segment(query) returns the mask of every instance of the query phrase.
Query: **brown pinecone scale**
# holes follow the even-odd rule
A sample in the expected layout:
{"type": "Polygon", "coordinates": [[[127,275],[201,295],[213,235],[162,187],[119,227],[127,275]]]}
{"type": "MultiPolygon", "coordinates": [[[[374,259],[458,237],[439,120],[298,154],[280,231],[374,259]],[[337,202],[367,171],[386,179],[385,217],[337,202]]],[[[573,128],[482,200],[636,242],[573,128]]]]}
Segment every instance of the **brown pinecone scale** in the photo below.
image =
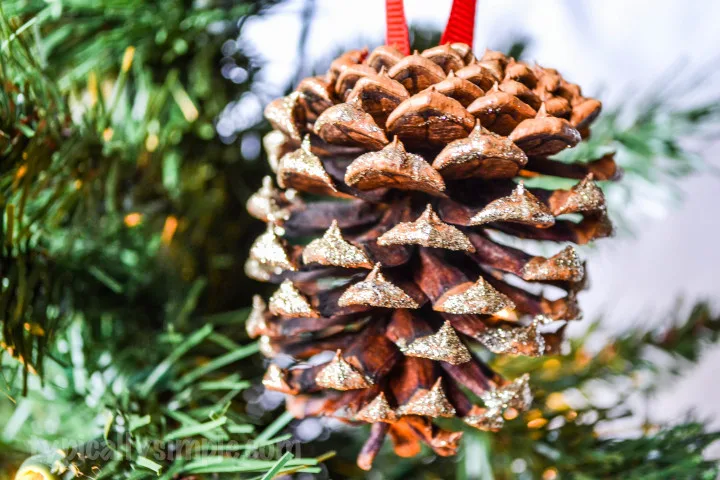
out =
{"type": "Polygon", "coordinates": [[[247,327],[271,362],[263,382],[266,388],[287,393],[287,407],[296,417],[331,416],[350,422],[373,424],[357,463],[367,470],[388,434],[399,456],[417,455],[423,441],[439,455],[454,455],[461,433],[438,428],[433,419],[457,416],[470,426],[485,430],[501,429],[508,409],[525,410],[532,401],[527,376],[509,380],[496,374],[472,351],[484,348],[495,354],[538,356],[558,351],[566,323],[581,317],[575,295],[584,285],[584,265],[572,246],[611,234],[602,192],[595,181],[615,179],[617,171],[612,155],[588,163],[568,164],[549,157],[581,142],[601,108],[600,101],[582,96],[580,87],[565,80],[557,71],[520,62],[492,50],[477,59],[466,44],[449,44],[406,56],[389,46],[347,52],[332,62],[327,75],[303,79],[294,92],[269,104],[264,113],[274,128],[264,142],[276,179],[266,178],[261,189],[248,200],[248,212],[267,223],[267,230],[254,243],[245,269],[250,277],[279,284],[267,302],[257,296],[247,327]],[[554,256],[533,256],[507,244],[510,237],[557,243],[554,256]],[[575,186],[565,191],[525,187],[521,180],[541,176],[577,179],[575,186]]]}

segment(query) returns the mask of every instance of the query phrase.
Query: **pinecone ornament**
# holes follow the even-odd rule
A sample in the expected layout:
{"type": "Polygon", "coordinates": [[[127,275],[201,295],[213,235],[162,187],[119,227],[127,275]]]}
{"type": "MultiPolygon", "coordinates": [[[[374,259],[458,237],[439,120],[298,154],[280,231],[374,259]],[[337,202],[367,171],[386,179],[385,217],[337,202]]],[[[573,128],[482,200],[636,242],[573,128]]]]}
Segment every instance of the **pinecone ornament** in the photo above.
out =
{"type": "Polygon", "coordinates": [[[275,129],[264,141],[278,187],[269,176],[248,202],[248,211],[268,226],[252,247],[245,271],[253,278],[279,284],[267,303],[257,296],[247,326],[250,336],[260,338],[262,353],[273,360],[263,381],[266,388],[288,394],[287,407],[297,418],[322,415],[373,425],[357,463],[367,470],[388,433],[399,456],[417,455],[423,441],[439,455],[454,455],[461,433],[446,431],[432,423],[436,417],[460,417],[465,423],[483,430],[501,429],[507,409],[524,410],[532,402],[527,376],[507,381],[489,368],[467,346],[476,343],[496,354],[540,356],[558,350],[565,324],[581,316],[574,295],[583,286],[584,266],[570,243],[581,244],[611,234],[603,194],[594,181],[613,179],[617,173],[612,155],[584,164],[563,163],[548,157],[579,143],[600,111],[600,101],[582,96],[580,87],[565,80],[557,71],[520,62],[492,50],[477,59],[466,44],[447,44],[406,56],[390,46],[350,51],[333,61],[327,75],[303,79],[294,92],[269,104],[264,113],[275,129]],[[548,258],[531,255],[502,243],[509,237],[557,242],[558,253],[548,258]],[[521,180],[542,175],[579,180],[569,191],[526,188],[521,180]]]}

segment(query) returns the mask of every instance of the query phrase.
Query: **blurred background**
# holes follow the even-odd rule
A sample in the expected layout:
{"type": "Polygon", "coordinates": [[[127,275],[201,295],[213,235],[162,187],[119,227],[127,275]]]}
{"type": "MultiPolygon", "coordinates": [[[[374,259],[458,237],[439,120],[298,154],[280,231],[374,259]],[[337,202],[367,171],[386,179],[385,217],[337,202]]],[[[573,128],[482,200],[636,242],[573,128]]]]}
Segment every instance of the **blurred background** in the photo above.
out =
{"type": "MultiPolygon", "coordinates": [[[[253,293],[269,294],[272,288],[246,278],[242,270],[249,247],[265,226],[246,214],[244,203],[270,172],[261,139],[271,128],[262,116],[266,103],[291,91],[301,78],[324,71],[345,50],[384,44],[385,2],[321,0],[224,1],[10,0],[0,3],[3,95],[0,99],[0,199],[7,215],[29,228],[1,232],[2,376],[0,406],[0,479],[10,478],[20,460],[57,440],[74,444],[130,431],[139,446],[175,433],[174,428],[208,422],[206,431],[185,434],[209,438],[231,432],[233,439],[271,443],[283,432],[303,442],[303,458],[337,449],[337,457],[318,469],[317,478],[363,478],[353,460],[368,431],[315,419],[294,421],[282,412],[283,395],[264,391],[259,381],[266,363],[243,331],[253,293]],[[28,287],[18,270],[41,286],[28,287]]],[[[720,3],[711,0],[679,1],[478,0],[474,52],[491,48],[553,68],[603,102],[603,114],[593,128],[593,148],[614,150],[626,177],[618,184],[604,185],[617,236],[580,248],[589,265],[590,288],[579,295],[586,321],[572,324],[573,347],[553,377],[541,361],[504,366],[513,374],[531,370],[543,404],[553,389],[582,391],[603,406],[569,402],[586,427],[532,432],[532,440],[567,440],[568,456],[605,463],[616,454],[592,444],[574,445],[573,437],[593,437],[621,402],[633,415],[605,431],[612,438],[636,437],[691,419],[708,431],[720,429],[720,385],[714,381],[720,350],[715,345],[720,329],[720,254],[715,250],[720,231],[715,205],[720,186],[720,121],[720,31],[713,22],[720,17],[720,3]]],[[[493,478],[486,467],[493,464],[497,478],[557,479],[556,457],[518,439],[528,428],[516,421],[502,436],[469,436],[460,456],[449,460],[427,455],[405,463],[385,450],[369,478],[417,478],[493,478]],[[496,459],[489,452],[493,442],[502,447],[496,459]]],[[[412,45],[421,50],[437,43],[450,11],[451,0],[406,0],[412,45]]],[[[109,478],[157,478],[136,451],[122,452],[107,470],[109,478]]],[[[676,445],[665,440],[635,448],[634,466],[666,454],[676,445]]],[[[158,465],[167,477],[209,473],[200,465],[174,470],[158,465]]],[[[260,478],[275,462],[238,465],[260,478]]],[[[717,447],[705,456],[717,458],[717,447]]]]}

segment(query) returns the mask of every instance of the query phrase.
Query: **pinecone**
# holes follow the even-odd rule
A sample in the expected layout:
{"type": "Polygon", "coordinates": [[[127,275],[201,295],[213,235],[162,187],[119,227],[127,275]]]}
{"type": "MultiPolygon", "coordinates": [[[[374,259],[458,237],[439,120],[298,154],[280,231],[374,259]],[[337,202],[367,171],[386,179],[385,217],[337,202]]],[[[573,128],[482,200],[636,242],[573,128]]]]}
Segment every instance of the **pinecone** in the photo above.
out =
{"type": "Polygon", "coordinates": [[[558,350],[566,323],[581,316],[574,295],[583,286],[584,265],[570,245],[549,258],[533,256],[502,243],[510,237],[580,244],[611,234],[602,192],[594,181],[611,179],[617,174],[612,155],[586,164],[569,164],[547,158],[580,142],[602,106],[598,100],[583,97],[579,87],[566,81],[557,71],[527,64],[490,50],[477,60],[467,45],[453,43],[406,56],[391,47],[350,51],[335,60],[326,76],[303,79],[292,94],[268,104],[265,115],[275,129],[264,143],[281,191],[268,176],[261,189],[248,200],[248,211],[269,225],[252,247],[245,271],[253,278],[280,284],[267,304],[257,296],[247,326],[250,336],[260,338],[262,353],[273,360],[262,383],[268,388],[288,394],[287,407],[298,418],[321,415],[372,424],[371,433],[357,463],[368,470],[388,432],[399,456],[415,456],[424,441],[439,455],[454,455],[461,433],[446,431],[433,424],[433,418],[458,416],[473,427],[485,430],[501,429],[508,409],[523,410],[532,402],[526,375],[511,381],[500,377],[470,351],[467,345],[476,342],[496,354],[537,356],[558,350]],[[571,190],[527,189],[519,179],[544,175],[580,180],[571,190]],[[542,296],[543,285],[551,286],[555,297],[542,296]]]}

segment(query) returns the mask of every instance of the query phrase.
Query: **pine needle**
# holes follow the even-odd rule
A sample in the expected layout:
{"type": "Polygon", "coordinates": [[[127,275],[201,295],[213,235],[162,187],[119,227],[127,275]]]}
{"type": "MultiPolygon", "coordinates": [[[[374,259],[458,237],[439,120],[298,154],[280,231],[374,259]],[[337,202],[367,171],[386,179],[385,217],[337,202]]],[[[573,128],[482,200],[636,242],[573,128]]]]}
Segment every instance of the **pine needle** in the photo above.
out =
{"type": "Polygon", "coordinates": [[[205,339],[213,330],[212,325],[205,325],[191,335],[173,350],[171,354],[155,368],[140,387],[139,392],[142,397],[148,395],[150,391],[162,377],[172,366],[178,360],[191,349],[205,339]]]}

